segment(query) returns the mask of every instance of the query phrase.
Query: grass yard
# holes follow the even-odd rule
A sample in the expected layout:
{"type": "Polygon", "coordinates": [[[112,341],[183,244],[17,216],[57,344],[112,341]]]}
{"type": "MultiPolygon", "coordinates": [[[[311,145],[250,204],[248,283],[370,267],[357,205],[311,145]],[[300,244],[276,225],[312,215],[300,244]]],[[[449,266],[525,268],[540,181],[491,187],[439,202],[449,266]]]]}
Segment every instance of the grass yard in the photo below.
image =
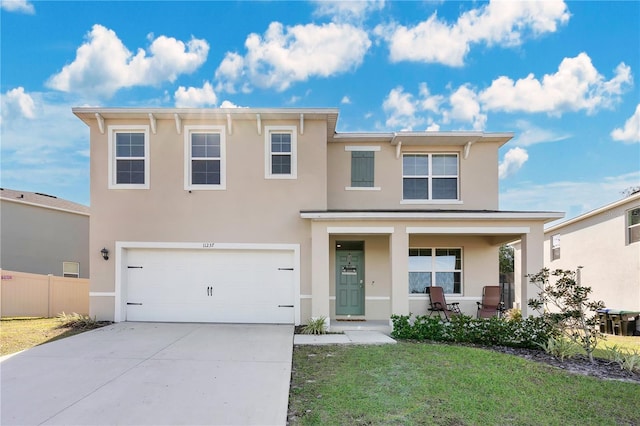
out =
{"type": "MultiPolygon", "coordinates": [[[[0,356],[2,356],[21,351],[36,346],[40,344],[74,335],[96,327],[79,327],[72,322],[66,322],[57,318],[32,318],[1,318],[0,325],[0,356]]],[[[95,326],[101,326],[97,322],[95,326]]]]}
{"type": "Polygon", "coordinates": [[[294,350],[292,380],[289,402],[289,422],[293,425],[354,425],[361,424],[384,425],[473,425],[485,424],[508,425],[571,424],[592,425],[640,424],[640,384],[602,380],[563,372],[546,365],[489,350],[461,346],[425,343],[399,342],[395,345],[367,346],[296,346],[294,350]]]}

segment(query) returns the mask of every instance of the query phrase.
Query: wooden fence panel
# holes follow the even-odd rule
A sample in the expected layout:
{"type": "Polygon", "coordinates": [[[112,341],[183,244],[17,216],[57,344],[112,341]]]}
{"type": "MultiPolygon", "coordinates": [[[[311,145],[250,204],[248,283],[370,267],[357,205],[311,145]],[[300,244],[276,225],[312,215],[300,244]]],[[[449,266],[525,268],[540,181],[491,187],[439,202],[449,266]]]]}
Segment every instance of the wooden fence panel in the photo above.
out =
{"type": "Polygon", "coordinates": [[[89,314],[89,279],[69,278],[2,270],[2,279],[0,289],[0,316],[5,317],[20,316],[53,317],[63,312],[72,313],[89,314]]]}

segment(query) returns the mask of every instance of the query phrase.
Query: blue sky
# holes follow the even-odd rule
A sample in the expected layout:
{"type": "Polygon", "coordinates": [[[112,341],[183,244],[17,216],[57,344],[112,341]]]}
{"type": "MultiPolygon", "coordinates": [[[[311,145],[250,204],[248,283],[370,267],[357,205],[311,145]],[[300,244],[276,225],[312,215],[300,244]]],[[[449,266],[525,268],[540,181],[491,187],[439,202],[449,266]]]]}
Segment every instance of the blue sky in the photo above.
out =
{"type": "Polygon", "coordinates": [[[89,205],[89,129],[70,112],[73,106],[140,107],[339,107],[338,131],[463,130],[512,131],[516,137],[500,150],[500,209],[565,211],[569,218],[622,198],[624,189],[640,185],[640,1],[527,2],[379,1],[363,2],[186,2],[152,1],[80,2],[1,0],[1,187],[46,193],[89,205]]]}

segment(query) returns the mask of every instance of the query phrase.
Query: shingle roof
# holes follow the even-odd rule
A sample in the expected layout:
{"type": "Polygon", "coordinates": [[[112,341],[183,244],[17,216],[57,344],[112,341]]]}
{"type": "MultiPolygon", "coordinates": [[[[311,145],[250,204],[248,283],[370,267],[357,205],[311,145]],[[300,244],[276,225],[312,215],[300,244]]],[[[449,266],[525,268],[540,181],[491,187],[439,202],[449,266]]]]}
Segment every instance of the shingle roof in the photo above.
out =
{"type": "Polygon", "coordinates": [[[73,202],[50,195],[42,193],[15,190],[5,188],[0,188],[0,198],[9,201],[34,205],[50,208],[64,210],[87,215],[90,213],[90,208],[87,206],[73,202]]]}

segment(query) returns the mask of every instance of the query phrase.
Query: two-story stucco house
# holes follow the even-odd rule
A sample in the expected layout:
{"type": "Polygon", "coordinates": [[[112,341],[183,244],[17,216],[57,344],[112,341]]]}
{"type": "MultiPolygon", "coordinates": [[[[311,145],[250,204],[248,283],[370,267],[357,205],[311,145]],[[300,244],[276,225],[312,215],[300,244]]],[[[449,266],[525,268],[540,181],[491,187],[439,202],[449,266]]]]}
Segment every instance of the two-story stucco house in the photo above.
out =
{"type": "Polygon", "coordinates": [[[0,262],[2,269],[12,271],[79,278],[89,278],[90,273],[89,258],[89,207],[53,196],[48,194],[0,188],[0,262]]]}
{"type": "MultiPolygon", "coordinates": [[[[510,133],[457,132],[336,133],[338,109],[160,109],[74,108],[73,112],[91,128],[91,314],[101,319],[120,321],[162,321],[304,323],[310,318],[388,320],[392,314],[425,313],[427,308],[426,286],[443,286],[449,302],[460,302],[462,309],[473,316],[484,285],[498,284],[498,250],[501,242],[523,240],[522,260],[525,274],[539,271],[543,265],[543,224],[563,216],[559,213],[498,210],[498,149],[514,136],[510,133]],[[101,256],[102,248],[109,250],[108,261],[101,256]]],[[[527,300],[528,284],[517,290],[516,300],[527,300]]]]}
{"type": "Polygon", "coordinates": [[[549,228],[545,231],[544,252],[544,265],[552,270],[559,269],[575,270],[580,267],[579,277],[582,284],[592,288],[592,300],[603,300],[608,308],[631,311],[640,311],[640,192],[549,228]]]}

